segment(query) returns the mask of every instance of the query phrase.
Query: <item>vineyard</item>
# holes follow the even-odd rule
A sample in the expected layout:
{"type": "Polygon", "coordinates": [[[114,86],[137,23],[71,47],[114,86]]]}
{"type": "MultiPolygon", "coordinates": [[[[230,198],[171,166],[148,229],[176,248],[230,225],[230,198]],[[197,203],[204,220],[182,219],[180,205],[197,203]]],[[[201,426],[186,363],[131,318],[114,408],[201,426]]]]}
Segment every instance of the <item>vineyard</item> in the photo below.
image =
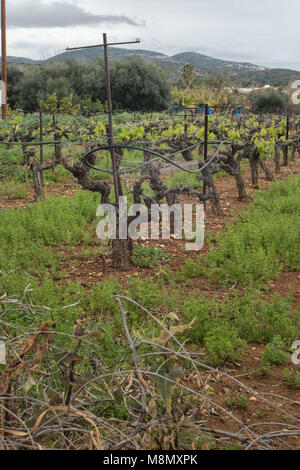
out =
{"type": "Polygon", "coordinates": [[[113,146],[104,117],[65,116],[52,113],[46,117],[44,124],[42,115],[18,116],[10,120],[6,126],[2,127],[0,136],[2,149],[0,162],[1,178],[4,182],[17,181],[33,181],[35,199],[43,195],[43,181],[47,179],[47,173],[56,174],[66,171],[72,175],[83,189],[100,193],[103,201],[109,201],[111,188],[108,177],[113,175],[112,162],[108,155],[114,150],[117,155],[118,177],[122,177],[126,180],[131,175],[135,182],[135,200],[143,195],[142,185],[147,179],[155,195],[155,200],[160,201],[167,197],[169,205],[181,192],[189,192],[202,182],[209,190],[208,194],[197,194],[200,200],[209,200],[216,215],[222,215],[219,199],[213,181],[213,177],[223,171],[233,177],[239,199],[244,201],[247,197],[240,167],[244,161],[249,163],[251,172],[252,185],[258,187],[259,179],[259,168],[261,168],[265,178],[271,182],[274,178],[265,160],[270,154],[274,155],[276,173],[280,173],[280,167],[288,165],[289,157],[294,161],[299,152],[299,120],[277,116],[265,119],[247,115],[232,118],[222,114],[211,116],[209,124],[195,111],[189,116],[175,115],[133,116],[134,124],[126,124],[129,113],[118,114],[115,118],[115,139],[113,146]],[[187,180],[194,175],[193,186],[182,184],[178,187],[161,189],[160,182],[161,169],[165,172],[172,167],[188,174],[177,179],[187,180]],[[101,175],[91,171],[97,162],[101,175]],[[208,149],[216,149],[208,160],[208,149]],[[141,173],[144,180],[137,180],[141,173]],[[182,161],[192,163],[185,165],[182,161]]]}
{"type": "Polygon", "coordinates": [[[293,346],[300,338],[300,120],[298,115],[234,115],[234,109],[215,106],[211,116],[198,109],[162,113],[113,112],[114,135],[110,135],[107,114],[86,115],[66,102],[59,111],[51,111],[51,103],[40,113],[16,113],[0,125],[0,338],[7,346],[6,365],[0,365],[0,449],[95,449],[100,450],[245,449],[249,450],[296,449],[300,446],[299,402],[300,368],[292,362],[293,346]],[[171,239],[99,240],[96,234],[98,205],[111,203],[119,210],[118,196],[127,197],[128,205],[142,203],[150,213],[152,204],[205,204],[205,243],[202,251],[185,251],[186,240],[176,238],[171,216],[171,239]]]}

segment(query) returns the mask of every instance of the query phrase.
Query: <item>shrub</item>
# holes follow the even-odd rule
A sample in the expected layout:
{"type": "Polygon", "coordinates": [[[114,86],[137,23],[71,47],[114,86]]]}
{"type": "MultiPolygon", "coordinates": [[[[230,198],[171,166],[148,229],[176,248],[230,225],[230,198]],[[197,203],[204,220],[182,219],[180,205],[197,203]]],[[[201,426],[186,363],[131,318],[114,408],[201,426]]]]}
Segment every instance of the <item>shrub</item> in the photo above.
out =
{"type": "Polygon", "coordinates": [[[246,342],[239,338],[237,331],[231,329],[226,325],[222,326],[219,326],[210,330],[204,340],[205,346],[209,354],[209,360],[213,366],[218,366],[224,364],[226,361],[235,360],[241,357],[241,353],[246,346],[246,342]]]}
{"type": "Polygon", "coordinates": [[[253,92],[249,95],[249,99],[251,104],[252,110],[255,113],[277,113],[281,111],[285,110],[288,103],[288,95],[280,90],[270,89],[265,91],[253,92]]]}

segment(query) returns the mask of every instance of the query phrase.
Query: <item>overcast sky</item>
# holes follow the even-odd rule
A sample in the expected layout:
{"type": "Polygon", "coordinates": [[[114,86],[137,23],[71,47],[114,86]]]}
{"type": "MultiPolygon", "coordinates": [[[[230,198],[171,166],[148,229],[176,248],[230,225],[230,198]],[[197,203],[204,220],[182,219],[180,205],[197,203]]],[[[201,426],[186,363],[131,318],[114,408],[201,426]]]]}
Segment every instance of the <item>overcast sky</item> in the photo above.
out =
{"type": "Polygon", "coordinates": [[[250,62],[271,67],[282,67],[300,70],[299,44],[300,40],[300,0],[109,0],[7,0],[8,46],[8,55],[20,56],[38,59],[47,58],[61,52],[68,46],[87,45],[101,42],[103,32],[107,32],[110,40],[132,40],[140,37],[143,43],[138,47],[165,53],[171,55],[185,51],[194,51],[224,59],[250,62]]]}

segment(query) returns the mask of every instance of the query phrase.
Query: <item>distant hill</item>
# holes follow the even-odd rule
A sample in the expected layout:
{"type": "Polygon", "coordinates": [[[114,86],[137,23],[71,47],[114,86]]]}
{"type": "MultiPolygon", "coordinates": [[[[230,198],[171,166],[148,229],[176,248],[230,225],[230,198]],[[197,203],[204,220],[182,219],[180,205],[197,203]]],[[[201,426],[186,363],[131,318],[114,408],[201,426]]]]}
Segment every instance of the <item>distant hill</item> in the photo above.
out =
{"type": "Polygon", "coordinates": [[[29,65],[39,65],[44,62],[43,61],[28,59],[30,58],[16,57],[12,56],[8,56],[7,58],[7,62],[10,63],[20,64],[29,65]]]}
{"type": "MultiPolygon", "coordinates": [[[[260,66],[245,62],[240,62],[228,61],[211,57],[197,52],[187,52],[181,53],[171,56],[157,52],[138,49],[137,50],[112,47],[109,50],[109,55],[111,60],[121,60],[127,57],[135,54],[140,56],[148,62],[154,63],[165,70],[170,81],[174,83],[180,79],[180,72],[183,65],[188,63],[194,66],[197,77],[214,76],[221,74],[228,76],[231,80],[244,85],[256,84],[260,85],[269,84],[287,84],[295,80],[300,79],[300,72],[286,69],[273,69],[260,66]]],[[[94,60],[99,54],[102,58],[103,51],[100,49],[89,49],[74,51],[64,52],[44,61],[32,60],[27,58],[13,57],[8,57],[8,62],[30,66],[31,65],[40,65],[52,61],[63,62],[71,58],[81,61],[89,61],[94,60]]]]}
{"type": "Polygon", "coordinates": [[[234,70],[238,71],[243,69],[257,71],[261,70],[265,70],[265,67],[254,65],[250,63],[242,63],[218,59],[198,53],[194,52],[184,52],[172,56],[172,59],[178,61],[191,64],[197,67],[212,67],[230,71],[234,70]]]}
{"type": "MultiPolygon", "coordinates": [[[[142,56],[145,60],[152,61],[159,60],[162,58],[168,58],[168,56],[161,53],[145,50],[124,49],[120,48],[112,47],[109,50],[109,55],[111,59],[120,60],[124,59],[127,56],[138,55],[142,56]]],[[[64,52],[47,60],[49,61],[53,60],[55,61],[62,62],[70,58],[74,58],[78,60],[87,61],[93,60],[99,55],[103,55],[103,48],[96,49],[91,49],[79,50],[64,52]]]]}

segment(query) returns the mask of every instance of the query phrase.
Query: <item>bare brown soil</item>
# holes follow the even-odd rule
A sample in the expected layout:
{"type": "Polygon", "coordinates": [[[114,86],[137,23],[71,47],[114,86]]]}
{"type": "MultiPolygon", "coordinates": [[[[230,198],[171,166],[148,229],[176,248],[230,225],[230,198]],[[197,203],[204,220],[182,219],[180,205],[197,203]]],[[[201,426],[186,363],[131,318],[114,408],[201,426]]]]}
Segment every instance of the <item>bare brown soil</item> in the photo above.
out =
{"type": "MultiPolygon", "coordinates": [[[[258,369],[261,356],[265,346],[259,345],[254,345],[245,352],[243,359],[239,362],[227,367],[222,367],[220,370],[239,380],[244,385],[252,389],[254,393],[247,393],[243,387],[222,375],[208,372],[204,373],[202,378],[209,397],[226,410],[232,412],[233,417],[216,407],[212,407],[209,403],[202,405],[200,410],[192,406],[188,413],[194,413],[197,420],[204,422],[203,426],[208,429],[219,430],[228,433],[236,434],[240,427],[235,418],[237,418],[247,426],[261,424],[252,430],[261,435],[276,430],[290,430],[289,425],[300,425],[295,420],[281,412],[285,412],[300,419],[300,390],[292,390],[283,384],[282,380],[284,368],[300,371],[298,366],[294,366],[289,360],[281,367],[273,367],[267,375],[262,377],[253,376],[253,370],[258,369]],[[232,401],[238,396],[243,396],[245,400],[245,407],[231,406],[232,401]],[[267,423],[282,423],[273,426],[267,423]],[[264,398],[273,404],[265,403],[264,398]]],[[[300,436],[284,437],[285,444],[277,442],[275,448],[300,450],[300,436]]],[[[185,384],[196,391],[199,386],[198,377],[193,373],[185,384]]],[[[271,444],[275,445],[271,440],[267,440],[271,444]]],[[[231,440],[235,445],[237,440],[231,440]]],[[[217,437],[222,437],[222,433],[217,437]]]]}

